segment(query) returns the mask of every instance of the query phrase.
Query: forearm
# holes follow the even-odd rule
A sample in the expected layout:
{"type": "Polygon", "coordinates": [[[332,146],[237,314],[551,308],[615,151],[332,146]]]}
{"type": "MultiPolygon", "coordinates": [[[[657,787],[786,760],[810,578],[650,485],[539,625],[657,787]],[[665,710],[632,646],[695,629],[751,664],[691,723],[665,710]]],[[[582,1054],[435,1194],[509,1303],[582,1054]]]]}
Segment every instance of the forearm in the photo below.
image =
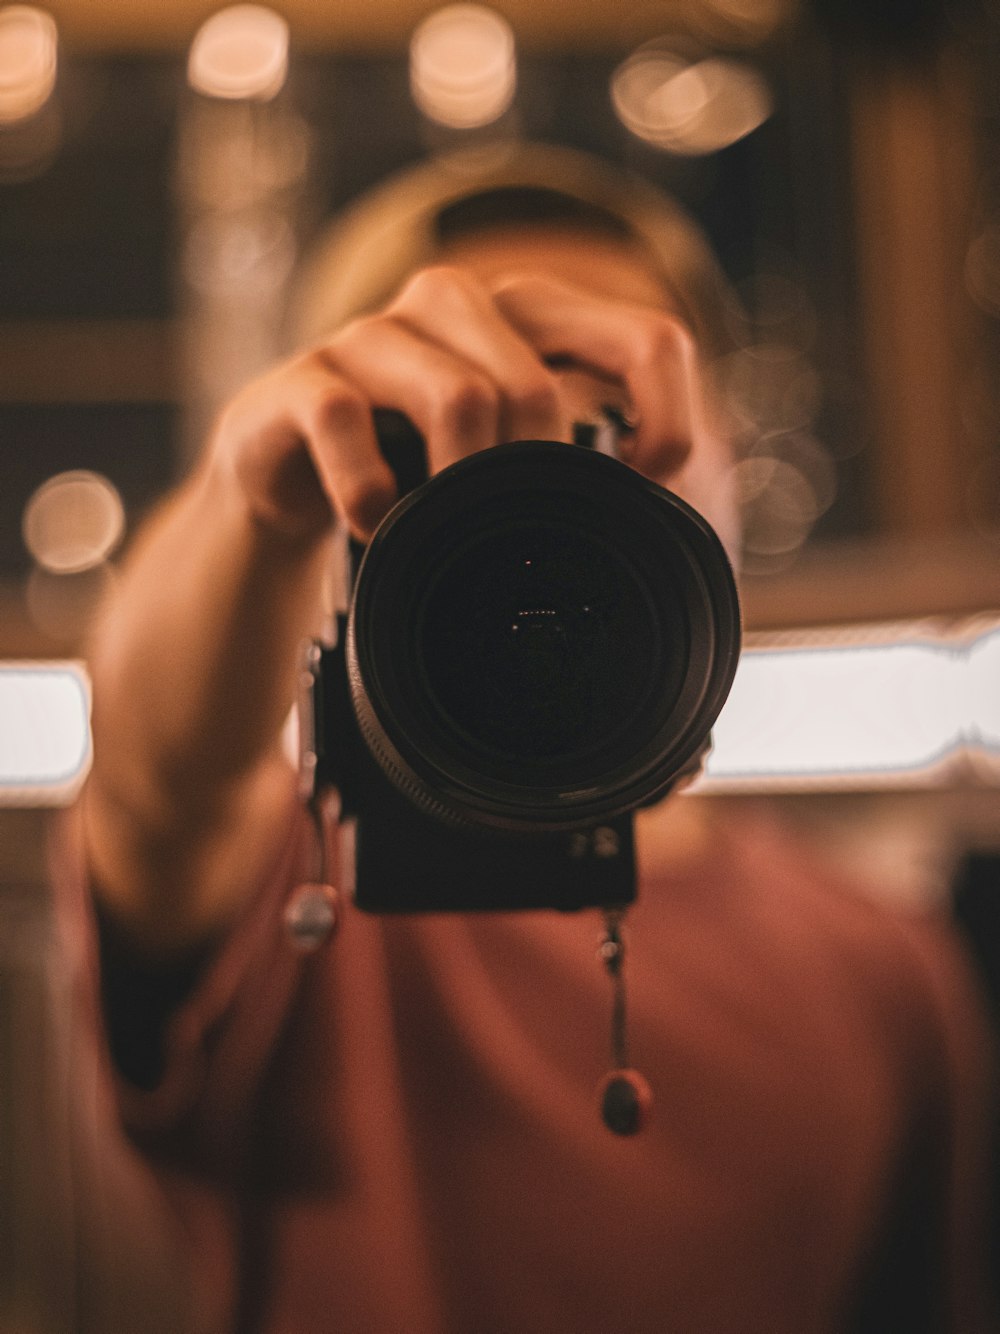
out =
{"type": "Polygon", "coordinates": [[[162,899],[181,911],[177,898],[187,882],[200,881],[205,902],[190,908],[207,922],[213,915],[212,902],[228,897],[228,870],[218,856],[221,842],[233,844],[232,823],[238,811],[252,828],[243,844],[249,862],[264,852],[280,785],[271,780],[281,726],[294,698],[302,640],[316,628],[330,540],[324,531],[292,539],[258,521],[243,496],[213,467],[205,467],[153,519],[126,563],[119,588],[99,621],[89,659],[93,682],[95,754],[86,805],[91,860],[109,899],[137,917],[162,899]]]}

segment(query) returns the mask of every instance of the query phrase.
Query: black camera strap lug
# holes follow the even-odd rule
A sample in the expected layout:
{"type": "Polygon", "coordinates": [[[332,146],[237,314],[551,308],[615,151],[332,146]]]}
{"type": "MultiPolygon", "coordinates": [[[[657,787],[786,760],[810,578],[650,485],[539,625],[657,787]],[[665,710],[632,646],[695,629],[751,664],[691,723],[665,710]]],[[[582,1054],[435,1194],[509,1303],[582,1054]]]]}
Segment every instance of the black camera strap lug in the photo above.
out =
{"type": "Polygon", "coordinates": [[[313,803],[334,787],[339,791],[343,815],[352,813],[356,790],[355,763],[359,739],[357,723],[350,698],[345,666],[346,612],[336,614],[334,639],[331,644],[315,639],[307,645],[301,677],[299,708],[300,741],[299,752],[300,796],[307,803],[313,803]]]}

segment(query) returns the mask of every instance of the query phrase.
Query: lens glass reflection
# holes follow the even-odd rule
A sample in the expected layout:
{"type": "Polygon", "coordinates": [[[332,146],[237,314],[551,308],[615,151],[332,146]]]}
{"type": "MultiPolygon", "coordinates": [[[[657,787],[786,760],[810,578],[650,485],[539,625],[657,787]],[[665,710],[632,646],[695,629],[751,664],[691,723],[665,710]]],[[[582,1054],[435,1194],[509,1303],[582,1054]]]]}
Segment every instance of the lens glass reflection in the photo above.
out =
{"type": "Polygon", "coordinates": [[[551,766],[604,764],[641,718],[644,738],[648,737],[653,715],[663,717],[678,695],[688,657],[683,609],[675,604],[669,617],[670,635],[665,634],[663,608],[653,603],[648,584],[622,553],[579,527],[559,521],[500,525],[465,542],[442,561],[420,609],[414,638],[428,700],[440,726],[458,735],[481,759],[544,772],[551,766]]]}

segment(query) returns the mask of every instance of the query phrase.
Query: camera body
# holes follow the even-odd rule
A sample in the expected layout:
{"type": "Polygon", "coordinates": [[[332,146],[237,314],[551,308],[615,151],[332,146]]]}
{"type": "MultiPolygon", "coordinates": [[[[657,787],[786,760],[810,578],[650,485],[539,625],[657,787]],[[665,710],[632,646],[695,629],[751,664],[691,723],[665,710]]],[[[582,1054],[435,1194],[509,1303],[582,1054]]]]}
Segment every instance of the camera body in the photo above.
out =
{"type": "Polygon", "coordinates": [[[739,607],[729,562],[714,531],[689,506],[617,461],[578,445],[523,441],[474,455],[426,481],[422,440],[399,413],[378,413],[378,438],[403,496],[366,549],[351,552],[351,610],[338,618],[335,643],[311,649],[308,766],[314,791],[337,787],[342,819],[353,831],[355,901],[371,912],[470,911],[625,905],[635,897],[632,814],[699,767],[734,673],[739,650],[739,607]]]}
{"type": "Polygon", "coordinates": [[[447,821],[421,808],[389,778],[363,739],[347,685],[345,643],[348,618],[342,616],[336,646],[314,646],[309,660],[314,730],[312,764],[316,786],[337,788],[341,820],[350,832],[347,844],[353,860],[353,895],[358,907],[370,912],[504,911],[539,908],[573,910],[588,906],[625,905],[636,897],[631,814],[568,831],[512,832],[447,821]]]}

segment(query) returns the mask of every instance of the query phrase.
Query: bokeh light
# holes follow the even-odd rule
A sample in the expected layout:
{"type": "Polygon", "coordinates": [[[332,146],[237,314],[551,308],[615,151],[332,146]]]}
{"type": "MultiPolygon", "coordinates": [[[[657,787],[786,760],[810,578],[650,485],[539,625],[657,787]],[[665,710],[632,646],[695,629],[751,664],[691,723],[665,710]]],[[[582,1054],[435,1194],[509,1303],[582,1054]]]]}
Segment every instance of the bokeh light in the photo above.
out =
{"type": "Polygon", "coordinates": [[[57,28],[52,16],[39,9],[24,5],[10,5],[0,9],[0,125],[7,125],[31,117],[45,105],[54,90],[57,68],[57,28]]]}
{"type": "Polygon", "coordinates": [[[772,114],[772,96],[762,77],[750,66],[735,60],[713,57],[692,62],[656,42],[641,48],[620,65],[612,77],[611,96],[616,112],[626,127],[645,142],[680,155],[706,155],[731,145],[757,129],[772,114]]]}
{"type": "Polygon", "coordinates": [[[193,225],[187,238],[184,254],[184,275],[192,287],[202,295],[226,298],[268,297],[281,291],[294,266],[296,255],[295,237],[290,222],[277,211],[271,210],[233,220],[221,214],[208,214],[193,225]]]}
{"type": "Polygon", "coordinates": [[[827,448],[815,436],[803,431],[787,431],[765,436],[755,443],[749,457],[756,459],[772,459],[789,465],[797,470],[808,483],[812,498],[811,508],[814,521],[827,511],[835,501],[838,491],[838,479],[836,463],[827,448]]]}
{"type": "Polygon", "coordinates": [[[198,31],[191,46],[188,64],[188,80],[193,89],[206,95],[222,99],[267,101],[276,96],[286,80],[288,67],[288,25],[284,18],[266,7],[250,4],[239,4],[221,10],[206,21],[198,31]]]}
{"type": "Polygon", "coordinates": [[[475,129],[498,120],[510,108],[516,88],[516,54],[512,29],[504,18],[489,8],[472,4],[458,4],[445,7],[429,16],[414,32],[410,46],[410,85],[415,104],[431,121],[456,129],[475,129]]]}
{"type": "Polygon", "coordinates": [[[815,420],[822,404],[823,388],[821,379],[811,362],[787,344],[767,343],[749,346],[729,355],[719,363],[740,433],[756,436],[763,432],[799,430],[810,426],[815,420]]]}
{"type": "Polygon", "coordinates": [[[793,559],[805,541],[820,511],[820,502],[808,478],[800,468],[788,460],[765,454],[741,460],[736,466],[736,480],[744,527],[743,539],[744,557],[750,572],[760,572],[760,568],[772,569],[793,559]],[[754,557],[763,559],[759,564],[754,562],[754,557]]]}
{"type": "Polygon", "coordinates": [[[119,492],[105,476],[89,471],[75,470],[53,476],[35,491],[25,507],[22,526],[24,543],[40,568],[57,575],[79,573],[100,566],[116,548],[122,537],[125,525],[125,511],[119,492]]]}

